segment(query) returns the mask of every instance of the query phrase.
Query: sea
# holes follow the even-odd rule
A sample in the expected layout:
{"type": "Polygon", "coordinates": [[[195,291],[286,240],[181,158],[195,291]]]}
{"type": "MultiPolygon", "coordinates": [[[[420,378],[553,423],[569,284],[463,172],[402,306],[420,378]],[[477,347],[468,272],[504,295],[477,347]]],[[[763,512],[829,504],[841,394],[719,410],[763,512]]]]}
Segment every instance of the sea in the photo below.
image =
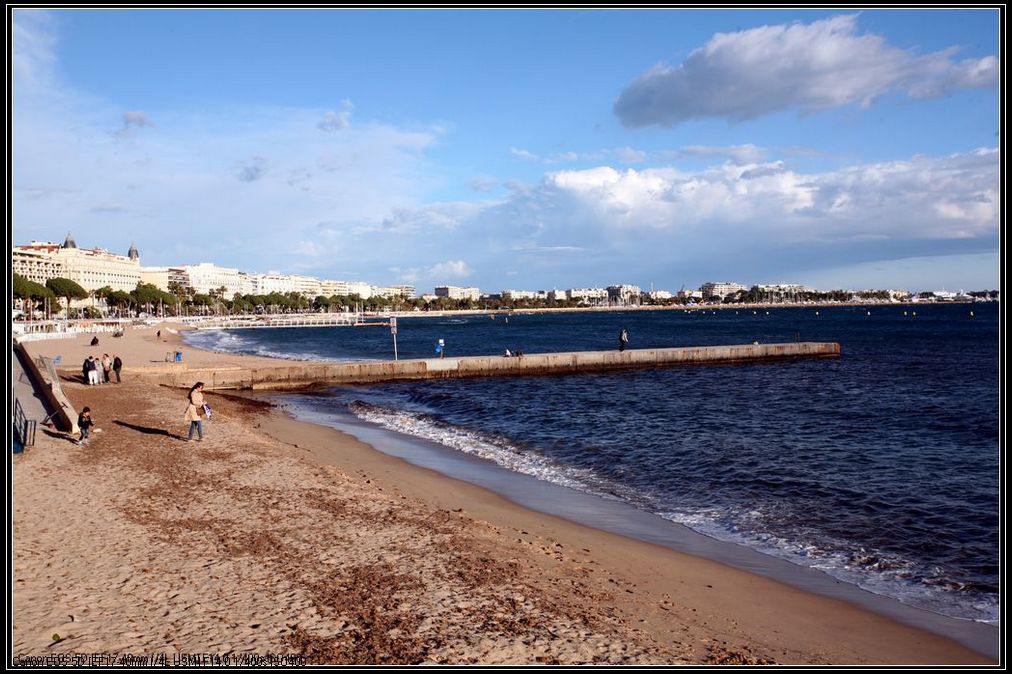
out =
{"type": "MultiPolygon", "coordinates": [[[[868,591],[951,618],[997,625],[999,618],[1000,481],[999,304],[974,303],[522,314],[399,317],[397,344],[399,358],[433,358],[440,339],[448,356],[618,349],[620,330],[629,332],[629,349],[823,340],[841,343],[841,358],[746,364],[684,366],[602,373],[421,381],[333,387],[307,395],[286,393],[274,396],[297,417],[346,429],[363,425],[473,459],[575,495],[618,503],[660,523],[684,525],[698,534],[820,572],[868,591]]],[[[291,359],[336,362],[393,359],[393,334],[383,326],[196,331],[185,338],[198,348],[291,359]]]]}

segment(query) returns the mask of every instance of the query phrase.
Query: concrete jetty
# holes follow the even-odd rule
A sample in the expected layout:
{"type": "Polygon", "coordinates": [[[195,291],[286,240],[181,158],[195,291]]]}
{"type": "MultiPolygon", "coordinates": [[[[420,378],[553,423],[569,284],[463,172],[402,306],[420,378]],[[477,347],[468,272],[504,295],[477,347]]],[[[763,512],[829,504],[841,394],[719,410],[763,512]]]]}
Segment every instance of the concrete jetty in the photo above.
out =
{"type": "Polygon", "coordinates": [[[206,390],[278,390],[303,388],[323,384],[349,384],[400,380],[559,374],[673,366],[771,361],[805,358],[834,358],[840,355],[839,343],[793,342],[788,343],[645,349],[558,353],[527,354],[521,357],[477,356],[389,361],[370,361],[334,364],[294,362],[274,367],[248,368],[241,367],[191,368],[179,362],[147,368],[137,374],[158,378],[159,383],[187,388],[197,381],[204,381],[206,390]]]}

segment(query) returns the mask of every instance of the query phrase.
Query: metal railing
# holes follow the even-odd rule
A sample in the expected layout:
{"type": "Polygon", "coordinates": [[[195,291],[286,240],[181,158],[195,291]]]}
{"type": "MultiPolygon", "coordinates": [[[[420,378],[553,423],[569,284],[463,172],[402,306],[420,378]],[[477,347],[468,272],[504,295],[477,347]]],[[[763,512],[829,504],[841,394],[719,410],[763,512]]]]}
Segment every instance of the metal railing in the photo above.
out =
{"type": "Polygon", "coordinates": [[[21,405],[19,400],[15,399],[14,414],[13,425],[21,443],[24,447],[34,446],[37,422],[27,418],[21,405]]]}

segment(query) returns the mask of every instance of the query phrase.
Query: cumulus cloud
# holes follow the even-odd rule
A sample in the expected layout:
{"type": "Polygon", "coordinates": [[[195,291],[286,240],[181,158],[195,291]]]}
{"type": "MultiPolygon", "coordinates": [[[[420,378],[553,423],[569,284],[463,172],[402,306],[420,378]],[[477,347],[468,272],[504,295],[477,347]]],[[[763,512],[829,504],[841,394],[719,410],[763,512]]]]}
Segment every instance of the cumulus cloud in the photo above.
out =
{"type": "Polygon", "coordinates": [[[613,109],[626,127],[673,126],[692,119],[716,117],[739,121],[790,108],[815,111],[850,105],[868,106],[876,99],[890,91],[901,91],[914,98],[941,97],[961,88],[996,87],[999,62],[995,56],[954,61],[954,47],[923,56],[889,45],[881,36],[857,33],[857,15],[844,15],[805,24],[767,26],[731,33],[718,33],[677,67],[661,63],[638,77],[623,90],[613,109]]]}
{"type": "Polygon", "coordinates": [[[452,260],[438,263],[428,268],[428,276],[435,278],[462,279],[471,275],[474,271],[462,260],[452,260]]]}
{"type": "Polygon", "coordinates": [[[317,128],[325,132],[336,132],[348,128],[354,107],[350,100],[344,99],[342,102],[342,108],[340,112],[330,111],[326,112],[322,120],[318,122],[317,128]]]}
{"type": "Polygon", "coordinates": [[[797,239],[845,239],[873,234],[902,239],[945,239],[987,236],[996,233],[998,217],[998,152],[993,149],[985,149],[940,158],[917,157],[907,160],[854,166],[831,172],[808,174],[795,172],[779,161],[741,165],[730,163],[691,173],[669,168],[619,171],[610,167],[550,173],[544,186],[576,198],[607,226],[679,230],[717,224],[742,232],[788,232],[797,239]]]}

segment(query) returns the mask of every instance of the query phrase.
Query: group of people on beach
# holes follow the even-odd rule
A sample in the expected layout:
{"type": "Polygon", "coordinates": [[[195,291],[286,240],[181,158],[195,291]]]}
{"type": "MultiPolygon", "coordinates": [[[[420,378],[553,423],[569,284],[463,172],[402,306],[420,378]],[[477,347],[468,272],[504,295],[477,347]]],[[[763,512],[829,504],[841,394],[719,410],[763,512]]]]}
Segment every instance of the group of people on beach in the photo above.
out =
{"type": "Polygon", "coordinates": [[[89,356],[84,362],[82,366],[82,370],[85,382],[90,385],[97,385],[110,382],[112,373],[116,375],[116,383],[121,383],[121,372],[123,364],[121,359],[118,355],[112,358],[107,354],[103,354],[100,360],[94,356],[89,356]]]}

